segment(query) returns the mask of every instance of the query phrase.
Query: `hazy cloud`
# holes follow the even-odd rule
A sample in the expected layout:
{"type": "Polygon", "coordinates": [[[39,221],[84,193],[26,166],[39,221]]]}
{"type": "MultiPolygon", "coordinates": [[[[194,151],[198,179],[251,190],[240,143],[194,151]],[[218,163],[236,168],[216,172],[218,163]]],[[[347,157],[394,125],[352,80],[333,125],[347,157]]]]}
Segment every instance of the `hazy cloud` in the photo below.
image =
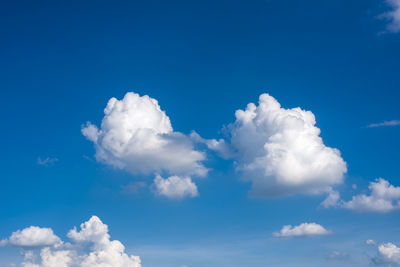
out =
{"type": "Polygon", "coordinates": [[[57,158],[53,158],[47,157],[45,159],[41,159],[41,157],[38,157],[37,162],[38,165],[48,166],[53,164],[59,160],[57,158]]]}
{"type": "Polygon", "coordinates": [[[366,126],[368,128],[384,127],[387,126],[395,126],[400,125],[400,120],[392,120],[390,121],[386,121],[379,123],[373,123],[366,126]]]}
{"type": "Polygon", "coordinates": [[[400,0],[385,0],[386,4],[392,9],[380,15],[381,18],[388,20],[387,28],[387,32],[393,32],[395,33],[400,31],[400,0]]]}

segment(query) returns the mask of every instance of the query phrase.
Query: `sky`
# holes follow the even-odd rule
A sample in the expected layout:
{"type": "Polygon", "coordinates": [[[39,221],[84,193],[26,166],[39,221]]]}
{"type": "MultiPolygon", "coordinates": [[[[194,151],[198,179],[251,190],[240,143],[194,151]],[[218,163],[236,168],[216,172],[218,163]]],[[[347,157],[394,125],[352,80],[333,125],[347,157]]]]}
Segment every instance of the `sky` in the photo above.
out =
{"type": "Polygon", "coordinates": [[[400,266],[400,179],[399,175],[400,123],[400,4],[400,0],[212,1],[3,1],[0,5],[0,78],[2,126],[0,132],[0,183],[0,267],[168,267],[361,266],[400,266]]]}

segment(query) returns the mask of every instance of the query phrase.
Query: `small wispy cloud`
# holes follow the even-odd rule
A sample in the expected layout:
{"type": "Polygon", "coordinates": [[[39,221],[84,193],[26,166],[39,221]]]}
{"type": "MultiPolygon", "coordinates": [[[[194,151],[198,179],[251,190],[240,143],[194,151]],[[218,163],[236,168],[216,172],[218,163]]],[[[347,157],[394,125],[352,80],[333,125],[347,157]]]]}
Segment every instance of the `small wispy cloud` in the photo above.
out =
{"type": "Polygon", "coordinates": [[[391,126],[395,126],[400,125],[400,120],[392,120],[388,121],[384,121],[379,123],[373,123],[366,126],[366,128],[373,128],[380,127],[391,126]]]}
{"type": "Polygon", "coordinates": [[[139,191],[141,189],[145,187],[146,187],[146,183],[142,181],[134,181],[136,182],[132,182],[126,185],[122,185],[121,188],[122,193],[125,194],[129,195],[130,194],[137,194],[139,191]]]}
{"type": "Polygon", "coordinates": [[[335,251],[334,251],[330,253],[324,257],[329,260],[345,260],[349,259],[349,254],[345,252],[335,251]]]}
{"type": "Polygon", "coordinates": [[[383,19],[388,20],[388,24],[387,24],[385,33],[395,33],[400,32],[400,0],[385,0],[386,4],[391,8],[391,10],[384,13],[379,16],[379,17],[383,19]]]}
{"type": "Polygon", "coordinates": [[[46,157],[45,159],[41,159],[41,157],[38,157],[37,162],[38,165],[47,166],[51,165],[58,161],[58,158],[56,158],[46,157]]]}

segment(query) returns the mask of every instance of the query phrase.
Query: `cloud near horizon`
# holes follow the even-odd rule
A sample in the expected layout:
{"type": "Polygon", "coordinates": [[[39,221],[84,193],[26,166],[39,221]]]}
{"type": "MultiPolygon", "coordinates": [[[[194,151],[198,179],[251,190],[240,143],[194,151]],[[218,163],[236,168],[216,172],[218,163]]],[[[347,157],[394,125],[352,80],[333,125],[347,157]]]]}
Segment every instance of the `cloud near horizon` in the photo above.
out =
{"type": "Polygon", "coordinates": [[[67,236],[75,243],[73,244],[62,242],[60,238],[54,235],[50,228],[30,227],[14,232],[7,243],[11,245],[23,247],[30,247],[31,249],[23,253],[24,259],[20,266],[25,267],[119,267],[141,267],[141,259],[137,256],[125,254],[125,248],[121,242],[117,240],[110,240],[110,236],[108,232],[108,226],[101,221],[97,216],[92,216],[88,221],[81,224],[79,232],[76,227],[69,231],[67,236]],[[37,256],[37,249],[41,250],[37,256]],[[38,255],[39,261],[35,261],[38,255]],[[19,241],[14,243],[14,239],[19,241]]]}
{"type": "Polygon", "coordinates": [[[309,236],[322,235],[326,235],[331,233],[331,231],[326,229],[322,226],[316,223],[303,223],[297,226],[287,225],[286,225],[278,232],[274,232],[273,235],[275,237],[302,237],[309,236]]]}

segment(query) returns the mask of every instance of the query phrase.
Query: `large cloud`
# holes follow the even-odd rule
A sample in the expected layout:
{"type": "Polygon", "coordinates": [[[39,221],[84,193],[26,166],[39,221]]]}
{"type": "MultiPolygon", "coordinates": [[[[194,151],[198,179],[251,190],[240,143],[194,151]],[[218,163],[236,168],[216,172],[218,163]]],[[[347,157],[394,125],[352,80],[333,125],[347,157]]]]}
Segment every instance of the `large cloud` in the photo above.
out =
{"type": "Polygon", "coordinates": [[[400,209],[400,187],[396,187],[392,185],[386,180],[382,178],[377,178],[374,182],[370,182],[369,186],[370,194],[361,194],[353,196],[351,200],[347,201],[341,200],[338,192],[331,191],[327,198],[322,202],[322,206],[326,207],[339,207],[360,212],[375,212],[384,213],[389,212],[400,209]]]}
{"type": "Polygon", "coordinates": [[[10,237],[1,241],[3,245],[8,244],[15,246],[28,247],[47,246],[59,244],[61,243],[61,239],[54,234],[52,229],[48,228],[42,228],[35,226],[31,226],[22,230],[18,230],[12,233],[10,237]]]}
{"type": "Polygon", "coordinates": [[[102,121],[100,129],[89,122],[82,129],[82,133],[95,144],[96,152],[96,159],[100,161],[118,168],[126,170],[134,174],[149,174],[166,172],[175,175],[192,175],[203,176],[207,174],[207,170],[201,163],[205,158],[205,154],[194,149],[190,138],[181,133],[173,131],[169,117],[161,109],[156,100],[146,95],[144,97],[129,91],[121,101],[114,98],[110,99],[104,111],[105,116],[102,121]]]}
{"type": "MultiPolygon", "coordinates": [[[[314,115],[311,111],[305,111],[299,108],[287,109],[282,108],[278,101],[268,94],[262,94],[259,98],[259,106],[250,102],[245,110],[236,110],[236,121],[228,127],[230,131],[230,143],[235,152],[234,157],[237,162],[237,169],[243,173],[244,177],[253,182],[252,194],[267,197],[288,195],[300,193],[307,194],[313,194],[330,191],[333,185],[340,184],[343,180],[343,174],[347,171],[345,162],[341,157],[339,150],[325,146],[320,136],[320,129],[315,126],[316,122],[314,115]]],[[[214,146],[220,148],[221,141],[214,141],[214,146]]]]}
{"type": "Polygon", "coordinates": [[[40,250],[39,261],[35,262],[36,256],[34,251],[29,251],[25,252],[24,260],[21,265],[24,267],[109,267],[141,267],[141,262],[139,256],[129,255],[125,253],[125,248],[119,240],[110,240],[110,236],[108,233],[108,226],[101,221],[98,217],[92,216],[89,221],[82,224],[80,232],[75,228],[68,232],[68,236],[75,244],[66,243],[48,244],[41,244],[47,246],[40,250]]]}
{"type": "Polygon", "coordinates": [[[297,226],[286,225],[278,232],[273,233],[273,236],[278,237],[301,237],[305,236],[324,235],[329,234],[332,232],[320,225],[316,223],[303,223],[297,226]]]}

